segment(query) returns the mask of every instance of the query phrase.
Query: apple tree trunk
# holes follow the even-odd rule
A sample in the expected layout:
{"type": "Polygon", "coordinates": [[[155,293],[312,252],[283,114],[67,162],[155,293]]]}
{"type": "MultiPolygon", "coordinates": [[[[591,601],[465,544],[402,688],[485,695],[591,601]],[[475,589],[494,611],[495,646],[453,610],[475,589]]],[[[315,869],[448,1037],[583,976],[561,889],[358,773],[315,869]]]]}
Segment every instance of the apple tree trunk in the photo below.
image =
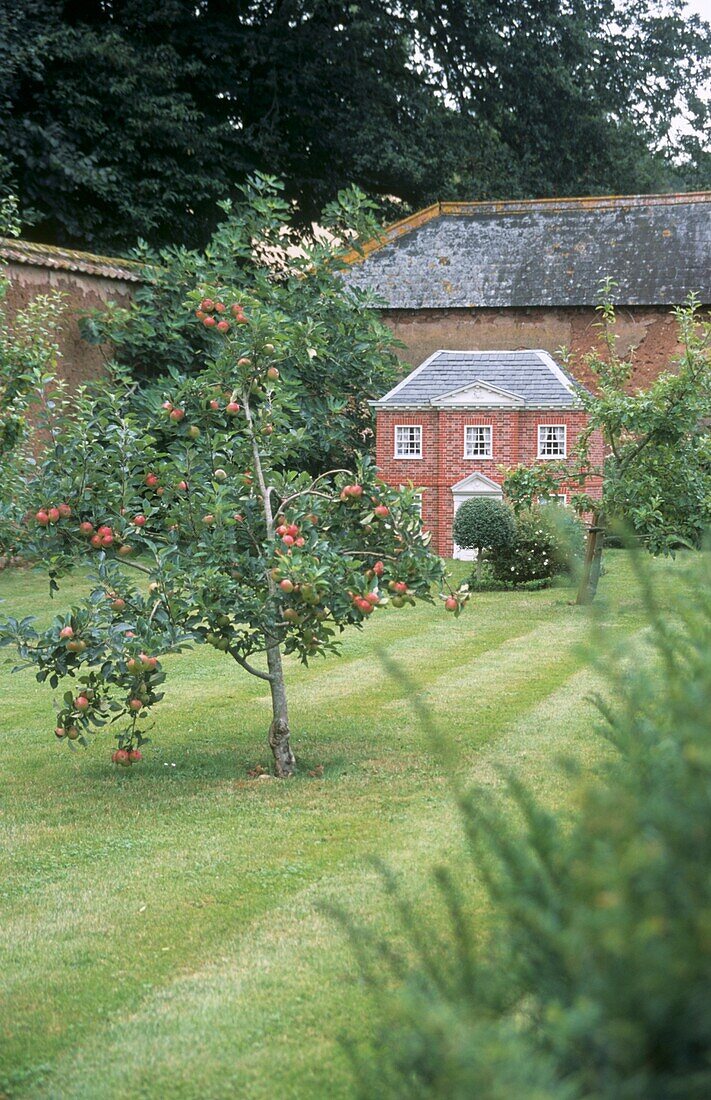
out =
{"type": "Polygon", "coordinates": [[[272,720],[269,731],[269,742],[274,758],[276,776],[282,778],[287,778],[294,775],[296,770],[296,760],[290,745],[290,732],[286,692],[281,654],[279,644],[272,638],[267,638],[266,648],[272,703],[272,720]]]}

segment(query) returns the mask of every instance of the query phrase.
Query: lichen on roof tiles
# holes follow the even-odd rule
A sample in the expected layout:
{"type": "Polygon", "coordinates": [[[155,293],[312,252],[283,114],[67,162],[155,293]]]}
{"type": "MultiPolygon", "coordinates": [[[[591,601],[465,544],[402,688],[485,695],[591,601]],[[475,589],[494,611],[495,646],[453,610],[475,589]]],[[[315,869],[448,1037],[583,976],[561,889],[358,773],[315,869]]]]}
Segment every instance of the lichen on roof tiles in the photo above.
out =
{"type": "Polygon", "coordinates": [[[76,250],[17,239],[0,237],[0,258],[6,262],[12,262],[58,270],[73,271],[105,278],[131,282],[144,282],[146,277],[143,265],[127,259],[102,256],[76,250]]]}
{"type": "Polygon", "coordinates": [[[440,204],[398,224],[353,261],[344,278],[349,285],[374,292],[388,309],[556,306],[597,305],[602,282],[609,277],[616,281],[615,301],[629,305],[676,305],[695,292],[703,304],[711,304],[711,191],[689,194],[522,201],[503,203],[440,204]]]}

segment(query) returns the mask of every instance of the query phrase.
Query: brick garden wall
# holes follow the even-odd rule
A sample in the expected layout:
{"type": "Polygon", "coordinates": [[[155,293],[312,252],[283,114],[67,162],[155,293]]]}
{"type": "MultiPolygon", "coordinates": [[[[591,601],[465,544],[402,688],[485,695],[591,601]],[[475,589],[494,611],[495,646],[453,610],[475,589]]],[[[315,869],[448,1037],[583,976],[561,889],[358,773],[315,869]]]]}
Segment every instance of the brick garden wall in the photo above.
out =
{"type": "Polygon", "coordinates": [[[90,345],[80,337],[78,316],[105,304],[110,299],[126,305],[136,284],[73,271],[56,270],[30,264],[10,262],[2,266],[11,283],[5,301],[10,319],[34,297],[58,289],[65,295],[66,312],[58,341],[62,355],[58,374],[73,387],[100,375],[111,350],[107,347],[90,345]]]}
{"type": "MultiPolygon", "coordinates": [[[[579,433],[586,424],[586,413],[579,411],[513,410],[509,409],[483,410],[426,409],[419,412],[400,412],[393,410],[377,410],[376,459],[385,481],[397,486],[411,481],[423,490],[423,525],[433,536],[433,549],[442,556],[452,556],[453,497],[451,487],[476,471],[500,485],[504,479],[501,467],[534,461],[537,454],[537,426],[544,423],[565,424],[567,428],[567,452],[571,454],[579,433]],[[422,424],[422,459],[394,459],[394,427],[406,424],[422,424]],[[464,427],[477,424],[491,425],[493,459],[464,459],[464,427]]],[[[590,456],[595,464],[601,463],[603,455],[602,439],[595,435],[590,456]]],[[[585,490],[595,497],[601,496],[601,478],[588,479],[585,490]]],[[[580,491],[580,485],[563,486],[563,491],[580,491]]]]}
{"type": "MultiPolygon", "coordinates": [[[[546,308],[383,310],[381,316],[396,337],[406,345],[398,353],[407,366],[417,366],[437,350],[503,350],[544,349],[556,357],[560,348],[565,347],[572,351],[576,359],[595,346],[599,334],[594,324],[600,319],[593,308],[552,307],[546,308]]],[[[633,388],[645,388],[666,368],[679,349],[675,322],[669,306],[654,307],[620,307],[617,314],[620,354],[632,352],[635,368],[631,384],[633,388]]],[[[590,384],[592,378],[580,367],[575,373],[581,383],[590,384]]]]}

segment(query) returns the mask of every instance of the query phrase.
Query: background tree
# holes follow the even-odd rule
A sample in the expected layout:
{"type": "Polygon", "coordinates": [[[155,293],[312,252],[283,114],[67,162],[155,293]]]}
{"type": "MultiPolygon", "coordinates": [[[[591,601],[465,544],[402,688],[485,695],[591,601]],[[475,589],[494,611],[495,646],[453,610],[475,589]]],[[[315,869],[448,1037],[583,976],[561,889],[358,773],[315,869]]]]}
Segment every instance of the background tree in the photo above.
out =
{"type": "MultiPolygon", "coordinates": [[[[400,493],[383,484],[367,459],[356,470],[336,469],[315,478],[291,464],[300,453],[300,431],[291,425],[303,391],[298,377],[280,370],[308,348],[312,321],[300,310],[288,315],[267,279],[248,296],[225,287],[205,287],[193,297],[198,323],[211,334],[210,362],[198,376],[174,380],[162,404],[133,403],[131,392],[112,386],[98,395],[85,394],[48,412],[52,445],[44,462],[29,476],[24,497],[18,504],[25,548],[48,567],[53,590],[64,572],[89,559],[96,566],[95,586],[88,599],[38,634],[29,620],[7,620],[0,628],[2,644],[16,644],[22,657],[56,688],[67,676],[78,685],[65,691],[55,730],[57,737],[86,743],[88,732],[121,721],[114,761],[125,766],[140,758],[150,708],[162,697],[162,654],[200,643],[212,645],[271,688],[272,714],[269,737],[278,777],[294,772],[282,653],[297,653],[303,662],[337,647],[337,636],[347,625],[360,625],[390,601],[397,608],[418,598],[430,600],[432,583],[443,579],[441,562],[428,551],[428,537],[422,533],[414,488],[400,493]],[[145,582],[140,588],[128,581],[127,569],[145,582]]],[[[467,596],[451,594],[444,598],[447,610],[457,613],[467,596]]]]}
{"type": "Polygon", "coordinates": [[[515,537],[515,522],[510,508],[501,501],[474,497],[462,504],[455,515],[453,533],[455,543],[462,548],[475,550],[477,554],[476,576],[479,583],[481,581],[483,560],[486,552],[493,557],[500,551],[512,544],[515,537]]]}
{"type": "Polygon", "coordinates": [[[291,423],[299,441],[299,455],[292,458],[296,467],[318,472],[353,461],[373,434],[373,417],[368,403],[394,384],[398,366],[392,335],[373,309],[370,295],[346,290],[334,275],[341,268],[344,248],[379,232],[372,205],[358,189],[343,190],[321,213],[319,232],[301,230],[295,223],[296,210],[283,196],[283,186],[271,178],[257,175],[239,190],[239,203],[221,203],[225,217],[203,251],[169,247],[157,253],[145,247],[140,252],[147,281],[138,287],[128,308],[110,304],[83,320],[82,332],[92,343],[111,343],[116,365],[141,383],[149,406],[153,398],[150,383],[170,373],[198,373],[209,359],[212,330],[196,324],[189,296],[195,285],[211,282],[250,292],[255,288],[285,314],[300,318],[299,341],[283,351],[282,372],[299,383],[299,405],[293,409],[291,423]]]}
{"type": "Polygon", "coordinates": [[[676,310],[682,352],[670,363],[670,369],[643,391],[627,392],[633,361],[618,356],[614,306],[608,299],[599,307],[602,344],[582,358],[585,368],[595,376],[595,393],[581,389],[578,395],[588,415],[586,430],[579,435],[574,462],[546,468],[521,466],[508,471],[503,491],[520,505],[532,502],[540,492],[550,493],[551,481],[567,482],[577,477],[581,484],[589,472],[604,474],[601,500],[579,492],[570,499],[578,511],[593,513],[595,536],[581,583],[579,603],[594,597],[599,571],[605,528],[621,524],[640,537],[651,553],[667,553],[679,544],[698,546],[711,523],[711,449],[706,422],[711,413],[711,325],[700,317],[695,301],[676,310]],[[589,460],[589,443],[594,432],[602,433],[606,454],[604,470],[593,468],[589,460]]]}
{"type": "Polygon", "coordinates": [[[141,236],[157,247],[176,240],[191,247],[205,245],[215,221],[215,202],[257,169],[284,177],[307,222],[350,181],[383,200],[390,214],[442,199],[498,198],[708,186],[707,103],[702,93],[709,66],[709,26],[685,12],[682,0],[670,0],[662,10],[651,0],[423,0],[407,8],[390,0],[344,4],[323,0],[54,0],[5,0],[0,15],[0,183],[18,192],[23,206],[36,212],[35,238],[99,250],[123,251],[141,236]]]}

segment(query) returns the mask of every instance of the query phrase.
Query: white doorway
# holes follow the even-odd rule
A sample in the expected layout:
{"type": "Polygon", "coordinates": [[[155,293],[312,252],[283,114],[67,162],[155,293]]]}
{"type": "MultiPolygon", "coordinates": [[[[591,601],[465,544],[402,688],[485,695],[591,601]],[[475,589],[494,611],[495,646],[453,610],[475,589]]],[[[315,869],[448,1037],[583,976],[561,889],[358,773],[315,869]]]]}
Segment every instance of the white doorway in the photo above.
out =
{"type": "MultiPolygon", "coordinates": [[[[451,490],[453,497],[453,517],[464,502],[475,497],[483,497],[501,500],[503,496],[501,486],[481,473],[476,472],[454,485],[451,490]]],[[[472,561],[476,559],[476,550],[466,550],[453,543],[453,557],[458,560],[472,561]]]]}

